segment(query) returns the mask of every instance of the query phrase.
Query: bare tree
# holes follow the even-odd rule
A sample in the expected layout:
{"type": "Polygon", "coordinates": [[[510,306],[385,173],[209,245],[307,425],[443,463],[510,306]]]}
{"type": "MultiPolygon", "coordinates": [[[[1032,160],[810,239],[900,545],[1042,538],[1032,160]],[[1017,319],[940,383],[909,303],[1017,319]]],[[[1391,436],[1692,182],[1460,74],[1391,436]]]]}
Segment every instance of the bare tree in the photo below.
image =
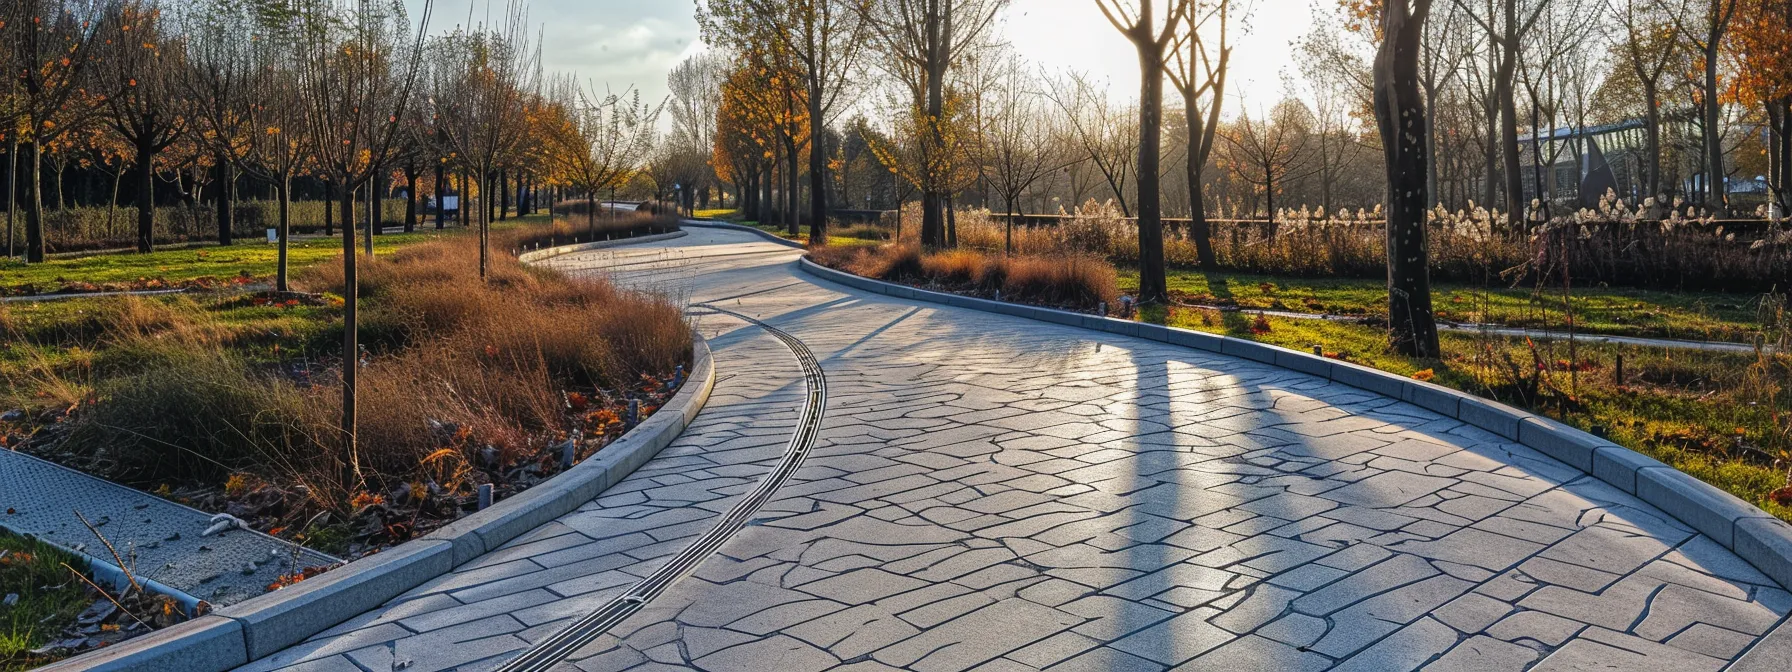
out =
{"type": "MultiPolygon", "coordinates": [[[[668,75],[668,85],[671,95],[668,107],[671,117],[674,142],[708,153],[716,144],[717,118],[722,98],[722,88],[730,66],[729,58],[723,53],[707,52],[689,58],[672,69],[668,75]]],[[[715,184],[714,170],[700,176],[700,183],[690,185],[692,189],[707,190],[715,184]]]]}
{"type": "Polygon", "coordinates": [[[1232,48],[1228,40],[1231,0],[1214,0],[1194,4],[1182,15],[1186,24],[1171,51],[1174,66],[1167,69],[1168,77],[1181,96],[1188,130],[1185,154],[1185,177],[1191,217],[1190,233],[1196,244],[1198,261],[1204,270],[1214,270],[1217,266],[1203,188],[1205,168],[1214,147],[1225,90],[1232,48]],[[1212,26],[1217,26],[1217,38],[1211,38],[1205,33],[1212,26]]]}
{"type": "Polygon", "coordinates": [[[570,118],[558,128],[548,133],[546,140],[557,148],[552,154],[561,160],[559,168],[574,186],[585,193],[588,206],[588,227],[595,231],[598,195],[604,190],[613,189],[627,181],[641,165],[652,145],[658,117],[665,105],[650,107],[640,100],[639,92],[631,90],[621,94],[581,89],[569,75],[555,82],[551,89],[551,98],[566,109],[570,118]]]}
{"type": "Polygon", "coordinates": [[[1,28],[0,37],[12,52],[12,63],[18,74],[16,115],[19,140],[28,156],[28,181],[30,193],[26,198],[26,259],[32,264],[45,260],[45,245],[42,215],[42,166],[44,150],[71,128],[79,126],[72,117],[88,117],[97,111],[80,98],[89,83],[90,71],[97,60],[94,51],[100,40],[101,11],[105,0],[9,0],[10,20],[1,28]]]}
{"type": "Polygon", "coordinates": [[[1018,198],[1041,178],[1059,167],[1050,148],[1051,137],[1042,126],[1043,112],[1036,81],[1025,62],[1019,55],[1010,53],[1000,63],[987,103],[978,116],[978,148],[985,174],[1003,199],[1006,214],[1005,233],[1006,253],[1013,254],[1013,230],[1018,198]]]}
{"type": "Polygon", "coordinates": [[[353,490],[363,482],[355,427],[358,360],[360,356],[357,311],[358,284],[354,229],[355,190],[370,181],[391,149],[416,79],[431,5],[426,0],[419,25],[413,29],[402,2],[381,3],[370,0],[295,0],[299,19],[296,64],[300,74],[300,97],[311,147],[321,175],[340,188],[343,256],[344,314],[341,421],[342,441],[342,487],[353,490]]]}
{"type": "Polygon", "coordinates": [[[1255,118],[1248,114],[1241,114],[1229,133],[1225,134],[1230,162],[1241,178],[1264,193],[1265,210],[1270,220],[1267,233],[1270,238],[1275,238],[1277,222],[1274,197],[1285,181],[1314,172],[1308,146],[1307,111],[1297,98],[1284,98],[1267,113],[1255,118]]]}
{"type": "Polygon", "coordinates": [[[949,194],[951,160],[944,156],[956,152],[948,138],[947,83],[949,72],[969,54],[984,47],[982,38],[1007,0],[872,0],[865,13],[885,59],[879,64],[907,88],[914,108],[912,130],[920,134],[915,147],[919,162],[928,168],[922,175],[922,244],[931,247],[948,245],[944,207],[949,194]]]}
{"type": "MultiPolygon", "coordinates": [[[[502,181],[491,183],[500,166],[512,158],[522,142],[526,128],[523,119],[526,97],[535,91],[540,52],[532,50],[526,30],[526,16],[522,3],[511,0],[498,23],[469,27],[436,39],[431,49],[434,77],[446,79],[435,84],[438,97],[431,101],[443,141],[463,166],[480,178],[487,205],[497,201],[498,192],[504,191],[502,181]]],[[[485,278],[488,264],[489,230],[492,217],[489,206],[479,210],[480,277],[485,278]]]]}
{"type": "MultiPolygon", "coordinates": [[[[1525,208],[1523,193],[1516,101],[1516,77],[1524,38],[1551,7],[1552,0],[1500,0],[1496,3],[1490,0],[1485,17],[1468,4],[1471,0],[1454,0],[1458,7],[1485,32],[1492,47],[1490,58],[1495,61],[1492,80],[1492,100],[1498,107],[1500,114],[1498,134],[1505,186],[1506,214],[1508,218],[1522,218],[1525,208]]],[[[1389,46],[1385,38],[1381,43],[1384,49],[1389,46]]]]}
{"type": "Polygon", "coordinates": [[[1678,32],[1690,47],[1698,53],[1701,76],[1697,81],[1699,114],[1703,132],[1705,207],[1710,211],[1721,216],[1727,209],[1726,200],[1723,139],[1721,131],[1724,95],[1720,90],[1719,72],[1721,52],[1732,21],[1739,6],[1737,0],[1663,0],[1672,3],[1668,12],[1678,32]]]}
{"type": "Polygon", "coordinates": [[[1659,12],[1658,3],[1648,0],[1610,0],[1612,12],[1624,29],[1622,38],[1616,38],[1618,51],[1622,54],[1626,73],[1633,78],[1642,96],[1642,114],[1644,122],[1644,193],[1649,197],[1660,199],[1663,193],[1661,158],[1662,148],[1661,127],[1662,79],[1673,60],[1678,48],[1678,41],[1671,38],[1663,28],[1669,20],[1659,12]]]}
{"type": "Polygon", "coordinates": [[[1137,224],[1139,240],[1140,302],[1163,302],[1168,300],[1167,280],[1164,260],[1159,171],[1163,109],[1162,98],[1166,63],[1165,54],[1175,40],[1190,8],[1190,0],[1164,0],[1166,7],[1161,25],[1155,20],[1156,0],[1137,0],[1136,7],[1123,0],[1096,0],[1104,15],[1134,46],[1138,56],[1141,78],[1137,172],[1138,205],[1137,224]]]}
{"type": "MultiPolygon", "coordinates": [[[[1098,88],[1082,75],[1070,72],[1064,79],[1048,87],[1048,95],[1058,107],[1074,141],[1089,165],[1094,166],[1105,181],[1125,216],[1131,217],[1133,212],[1129,191],[1137,166],[1139,135],[1136,125],[1139,116],[1110,102],[1105,89],[1098,88]]],[[[1082,189],[1073,189],[1076,193],[1072,200],[1080,200],[1082,189]]]]}
{"type": "Polygon", "coordinates": [[[105,120],[134,150],[133,180],[138,192],[137,251],[147,253],[153,249],[155,214],[153,175],[158,154],[172,145],[188,130],[189,122],[183,113],[182,73],[187,64],[183,41],[167,26],[161,8],[152,0],[131,0],[108,7],[101,31],[117,37],[109,42],[104,66],[98,70],[100,90],[104,92],[105,120]]]}

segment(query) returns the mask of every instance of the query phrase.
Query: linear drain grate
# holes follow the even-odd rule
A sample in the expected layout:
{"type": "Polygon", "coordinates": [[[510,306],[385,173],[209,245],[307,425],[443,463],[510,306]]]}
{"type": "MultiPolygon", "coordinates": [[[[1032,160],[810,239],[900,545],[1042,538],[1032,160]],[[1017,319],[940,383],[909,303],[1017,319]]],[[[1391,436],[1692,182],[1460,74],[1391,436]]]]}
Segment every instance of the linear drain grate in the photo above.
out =
{"type": "Polygon", "coordinates": [[[806,387],[806,398],[799,422],[779,463],[756,487],[720,518],[717,524],[665,564],[617,597],[498,668],[499,672],[534,672],[547,670],[591,642],[659,596],[676,581],[688,574],[738,532],[797,470],[812,448],[825,410],[826,380],[818,361],[804,343],[790,334],[750,317],[707,304],[695,304],[691,307],[729,315],[758,326],[782,342],[793,354],[801,366],[806,387]]]}

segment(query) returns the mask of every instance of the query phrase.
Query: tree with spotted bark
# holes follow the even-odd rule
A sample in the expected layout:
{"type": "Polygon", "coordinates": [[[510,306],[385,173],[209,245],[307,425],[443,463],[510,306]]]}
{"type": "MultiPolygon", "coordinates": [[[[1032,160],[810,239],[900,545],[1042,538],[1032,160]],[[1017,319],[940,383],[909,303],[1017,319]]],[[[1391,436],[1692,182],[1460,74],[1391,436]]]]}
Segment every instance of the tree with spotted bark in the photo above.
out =
{"type": "Polygon", "coordinates": [[[1387,184],[1386,221],[1389,315],[1393,346],[1400,354],[1431,359],[1439,355],[1438,334],[1432,308],[1427,234],[1428,204],[1428,134],[1426,107],[1419,85],[1422,38],[1432,0],[1370,0],[1376,7],[1379,44],[1373,66],[1373,99],[1375,115],[1384,154],[1387,184]]]}

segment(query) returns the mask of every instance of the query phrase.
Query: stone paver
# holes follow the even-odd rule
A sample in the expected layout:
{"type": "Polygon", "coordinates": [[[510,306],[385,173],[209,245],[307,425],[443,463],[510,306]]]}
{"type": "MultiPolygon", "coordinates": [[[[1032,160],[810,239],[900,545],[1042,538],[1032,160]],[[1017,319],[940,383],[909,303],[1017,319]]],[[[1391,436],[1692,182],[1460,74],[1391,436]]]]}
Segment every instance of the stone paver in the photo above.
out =
{"type": "MultiPolygon", "coordinates": [[[[737,232],[696,229],[677,241],[560,257],[547,263],[581,272],[613,267],[617,281],[750,315],[797,336],[822,360],[830,393],[820,438],[805,463],[747,527],[654,601],[561,664],[564,670],[1066,670],[1263,669],[1322,670],[1719,669],[1792,611],[1792,595],[1710,540],[1635,498],[1530,449],[1406,403],[1277,367],[1206,352],[978,312],[869,296],[816,282],[791,267],[797,253],[737,232]]],[[[585,508],[252,670],[339,659],[369,670],[489,669],[620,591],[705,528],[775,462],[798,412],[802,384],[793,359],[759,330],[723,316],[704,316],[719,369],[716,397],[675,446],[585,508]]]]}

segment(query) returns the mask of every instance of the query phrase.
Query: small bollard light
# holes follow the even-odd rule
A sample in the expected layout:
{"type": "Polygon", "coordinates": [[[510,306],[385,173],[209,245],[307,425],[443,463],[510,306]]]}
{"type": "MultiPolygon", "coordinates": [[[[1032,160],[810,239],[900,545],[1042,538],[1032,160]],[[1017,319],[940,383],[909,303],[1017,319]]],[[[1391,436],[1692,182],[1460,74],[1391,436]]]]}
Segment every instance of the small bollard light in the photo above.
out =
{"type": "Polygon", "coordinates": [[[1621,387],[1625,385],[1624,360],[1624,355],[1620,353],[1616,355],[1614,370],[1614,374],[1615,384],[1621,387]]]}
{"type": "Polygon", "coordinates": [[[573,465],[576,458],[577,447],[580,434],[579,430],[575,429],[567,441],[562,444],[561,465],[561,469],[570,469],[573,465]]]}
{"type": "Polygon", "coordinates": [[[1102,316],[1106,316],[1108,312],[1107,304],[1104,300],[1103,302],[1098,302],[1097,314],[1102,316]]]}
{"type": "Polygon", "coordinates": [[[1128,318],[1132,316],[1134,301],[1132,297],[1128,296],[1123,296],[1120,298],[1121,306],[1121,316],[1128,318]]]}
{"type": "Polygon", "coordinates": [[[637,399],[630,399],[628,404],[627,413],[627,425],[631,427],[635,426],[639,422],[640,401],[637,399]]]}
{"type": "Polygon", "coordinates": [[[483,510],[489,508],[493,502],[493,485],[488,483],[479,485],[477,490],[478,496],[478,502],[477,506],[478,510],[483,510]]]}
{"type": "Polygon", "coordinates": [[[1312,351],[1314,355],[1320,357],[1324,357],[1324,352],[1322,346],[1316,344],[1312,346],[1312,351]]]}
{"type": "Polygon", "coordinates": [[[672,387],[677,387],[681,385],[684,380],[685,372],[683,365],[677,365],[674,374],[672,381],[672,387]]]}

